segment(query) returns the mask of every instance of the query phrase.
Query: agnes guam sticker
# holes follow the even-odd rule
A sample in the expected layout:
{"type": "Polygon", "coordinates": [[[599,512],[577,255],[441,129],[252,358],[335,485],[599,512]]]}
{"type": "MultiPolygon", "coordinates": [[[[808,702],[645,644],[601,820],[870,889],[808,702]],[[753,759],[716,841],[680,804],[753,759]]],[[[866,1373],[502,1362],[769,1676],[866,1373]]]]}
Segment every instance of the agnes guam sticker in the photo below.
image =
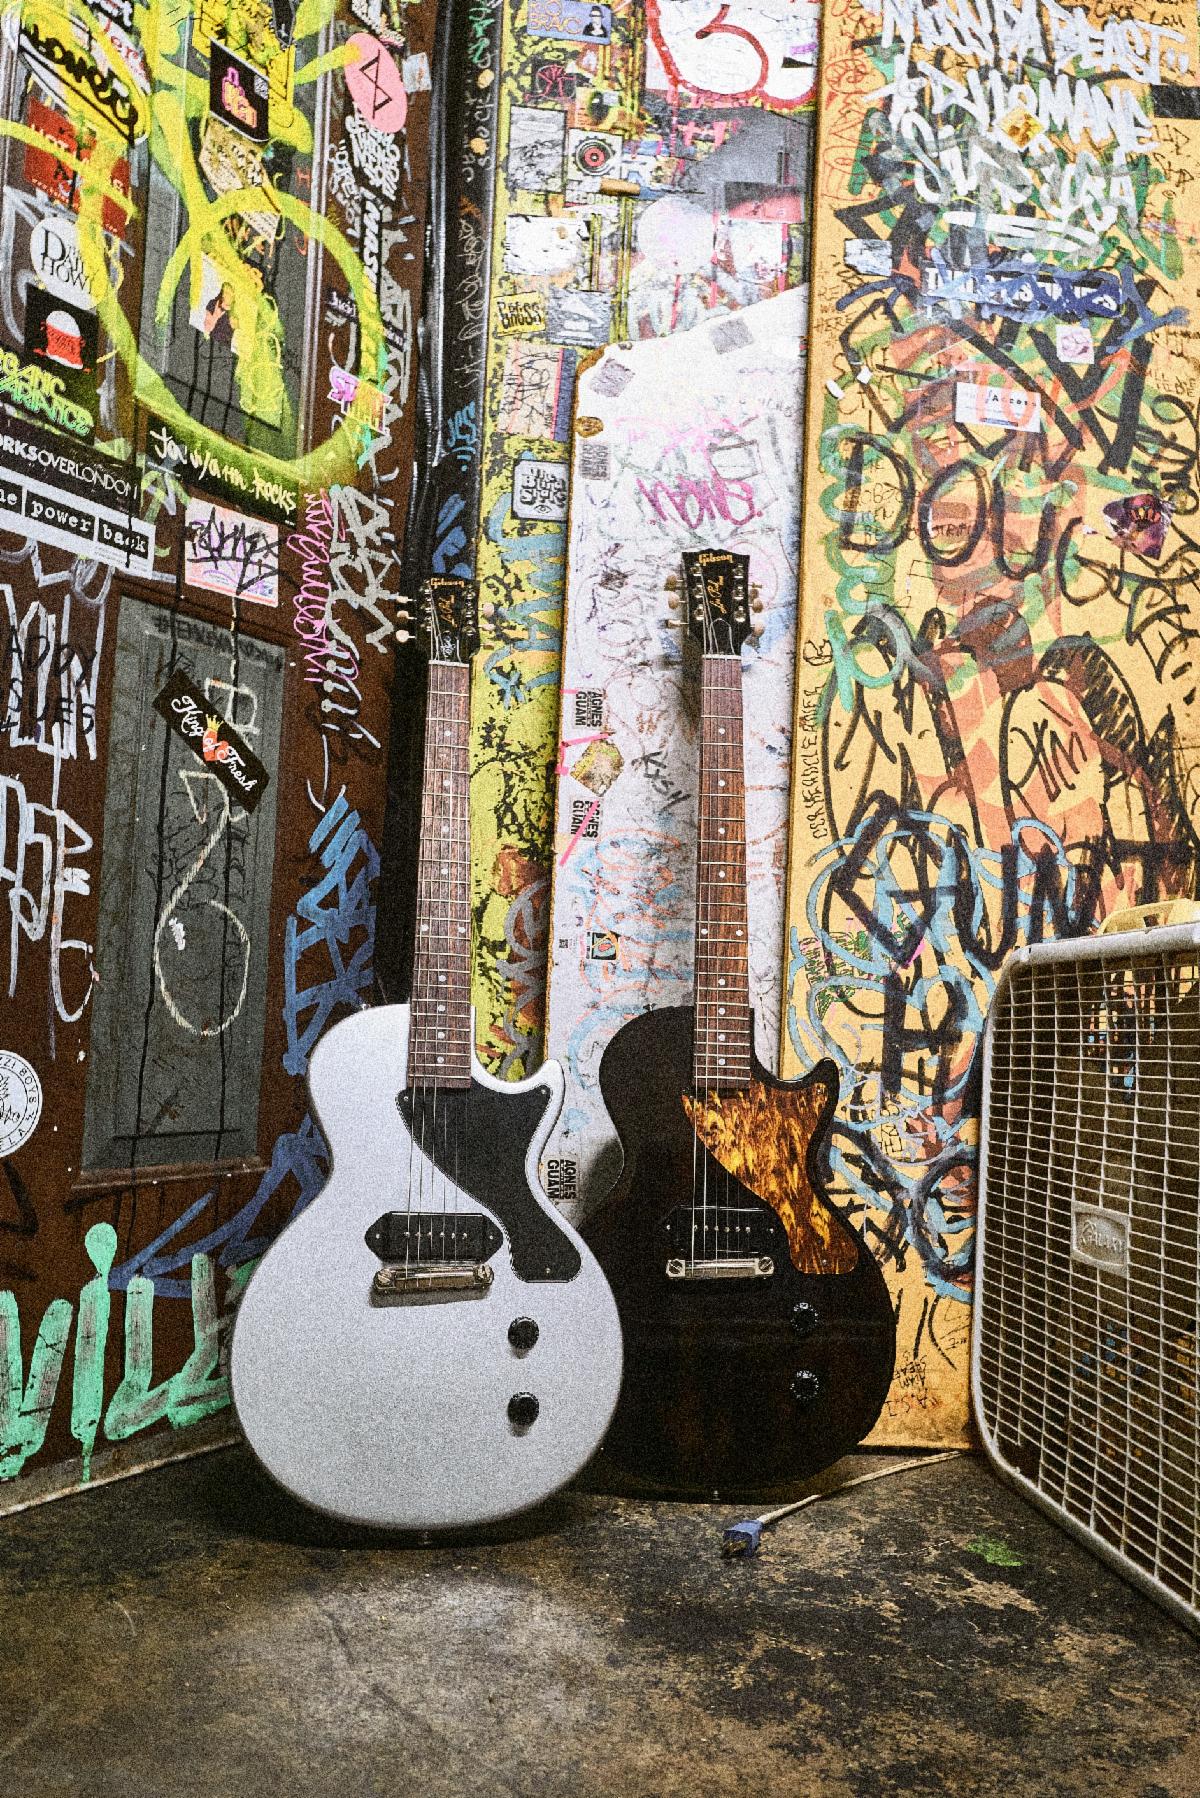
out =
{"type": "Polygon", "coordinates": [[[248,814],[256,808],[269,781],[267,770],[231,726],[211,713],[205,697],[192,683],[182,668],[177,667],[166,685],[154,701],[155,708],[177,734],[216,777],[229,795],[241,803],[248,814]]]}
{"type": "Polygon", "coordinates": [[[39,1077],[30,1063],[14,1051],[0,1049],[0,1159],[17,1151],[33,1134],[41,1114],[43,1098],[39,1077]]]}
{"type": "Polygon", "coordinates": [[[1145,492],[1108,503],[1102,510],[1116,543],[1139,555],[1157,560],[1162,552],[1172,508],[1152,492],[1145,492]]]}

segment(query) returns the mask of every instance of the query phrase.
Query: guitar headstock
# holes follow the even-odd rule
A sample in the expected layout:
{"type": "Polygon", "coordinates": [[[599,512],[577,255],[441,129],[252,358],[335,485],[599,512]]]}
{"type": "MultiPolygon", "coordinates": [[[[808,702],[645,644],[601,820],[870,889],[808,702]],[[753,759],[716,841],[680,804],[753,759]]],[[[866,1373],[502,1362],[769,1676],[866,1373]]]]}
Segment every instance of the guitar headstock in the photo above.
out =
{"type": "Polygon", "coordinates": [[[423,648],[431,660],[466,664],[479,649],[478,582],[453,576],[433,575],[426,580],[422,588],[419,609],[419,634],[423,648]]]}
{"type": "Polygon", "coordinates": [[[683,552],[684,582],[688,632],[704,655],[738,655],[752,629],[749,582],[749,559],[747,555],[718,549],[683,552]]]}

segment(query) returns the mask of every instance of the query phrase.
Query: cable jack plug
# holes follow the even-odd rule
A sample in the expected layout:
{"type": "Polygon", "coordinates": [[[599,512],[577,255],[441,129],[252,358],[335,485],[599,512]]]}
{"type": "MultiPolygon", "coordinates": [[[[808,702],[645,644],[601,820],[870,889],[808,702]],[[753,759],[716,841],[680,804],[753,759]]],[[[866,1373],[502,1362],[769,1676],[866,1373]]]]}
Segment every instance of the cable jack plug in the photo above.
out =
{"type": "Polygon", "coordinates": [[[761,1521],[756,1519],[748,1519],[724,1529],[722,1539],[722,1553],[725,1558],[741,1557],[751,1558],[757,1554],[759,1550],[763,1526],[761,1521]]]}

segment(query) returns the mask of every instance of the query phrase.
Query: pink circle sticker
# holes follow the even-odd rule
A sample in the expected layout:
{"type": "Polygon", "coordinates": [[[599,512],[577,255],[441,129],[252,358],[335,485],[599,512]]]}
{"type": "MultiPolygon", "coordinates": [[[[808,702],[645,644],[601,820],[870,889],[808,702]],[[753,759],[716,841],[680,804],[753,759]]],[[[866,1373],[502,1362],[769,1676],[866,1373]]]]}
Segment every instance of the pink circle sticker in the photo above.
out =
{"type": "Polygon", "coordinates": [[[392,55],[385,46],[369,33],[357,32],[348,39],[347,48],[350,53],[344,69],[348,89],[358,112],[372,126],[383,133],[394,134],[404,126],[407,114],[408,100],[401,73],[392,55]]]}

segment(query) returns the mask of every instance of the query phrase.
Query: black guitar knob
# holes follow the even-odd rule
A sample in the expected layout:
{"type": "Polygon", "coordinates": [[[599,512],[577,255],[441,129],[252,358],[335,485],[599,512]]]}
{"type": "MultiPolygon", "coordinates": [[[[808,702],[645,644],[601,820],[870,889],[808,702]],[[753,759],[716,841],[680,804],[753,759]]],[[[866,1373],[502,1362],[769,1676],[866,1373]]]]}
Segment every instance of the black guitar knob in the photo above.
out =
{"type": "Polygon", "coordinates": [[[527,1316],[521,1316],[514,1319],[509,1325],[507,1334],[509,1342],[514,1352],[522,1355],[528,1353],[537,1342],[540,1334],[538,1325],[535,1320],[527,1316]]]}
{"type": "Polygon", "coordinates": [[[792,1398],[801,1406],[812,1405],[820,1391],[821,1383],[818,1375],[810,1369],[800,1369],[795,1374],[792,1380],[790,1389],[792,1398]]]}
{"type": "Polygon", "coordinates": [[[820,1322],[820,1316],[815,1306],[810,1301],[800,1300],[793,1305],[790,1319],[793,1330],[802,1338],[809,1336],[816,1330],[820,1322]]]}
{"type": "Polygon", "coordinates": [[[514,1428],[524,1430],[530,1428],[538,1416],[540,1407],[536,1396],[527,1392],[515,1393],[510,1399],[507,1408],[508,1417],[514,1428]]]}

